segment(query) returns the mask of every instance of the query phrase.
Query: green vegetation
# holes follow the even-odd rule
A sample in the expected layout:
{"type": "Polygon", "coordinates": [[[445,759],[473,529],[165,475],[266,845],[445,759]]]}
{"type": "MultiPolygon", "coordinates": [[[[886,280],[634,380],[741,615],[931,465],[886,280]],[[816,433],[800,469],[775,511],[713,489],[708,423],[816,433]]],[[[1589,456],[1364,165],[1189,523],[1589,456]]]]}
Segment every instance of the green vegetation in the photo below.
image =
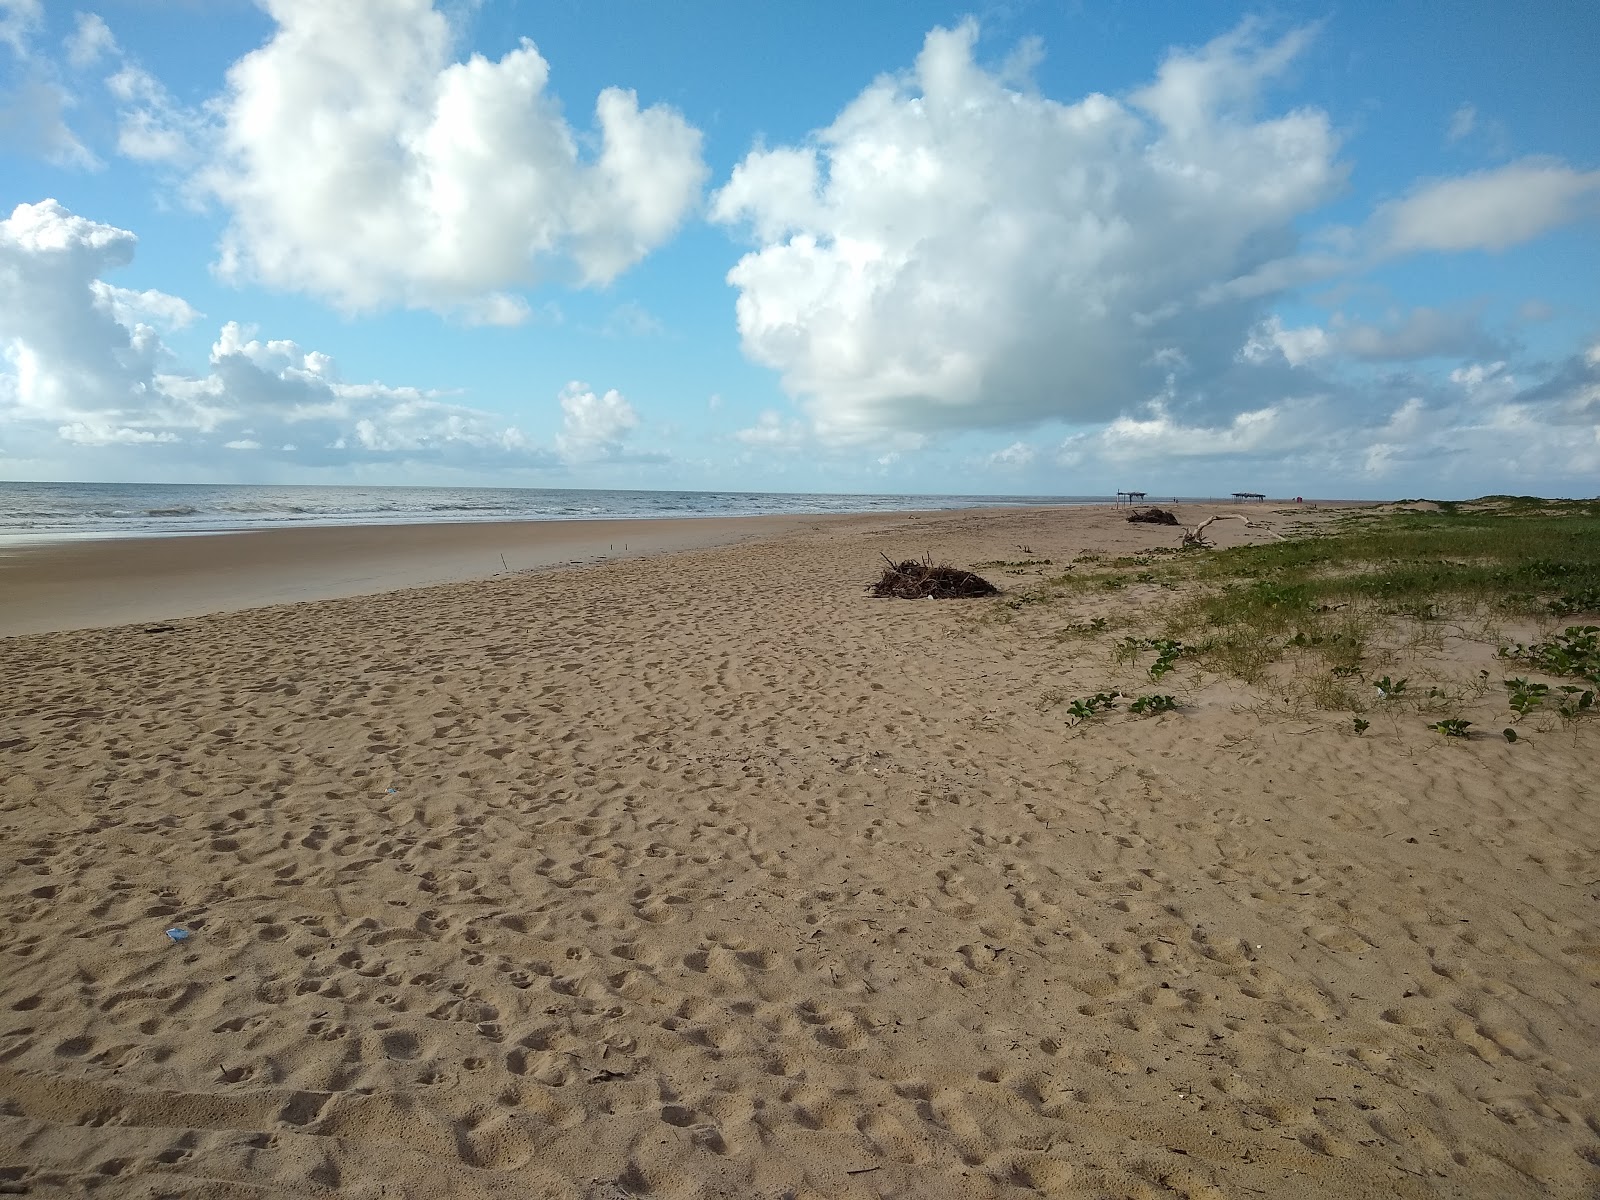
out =
{"type": "MultiPolygon", "coordinates": [[[[1488,671],[1445,667],[1433,672],[1448,640],[1494,648],[1506,623],[1547,627],[1552,618],[1600,616],[1600,502],[1496,496],[1468,502],[1438,502],[1428,510],[1350,510],[1329,521],[1278,525],[1288,539],[1223,549],[1187,550],[1164,546],[1116,556],[1086,552],[1044,574],[1023,595],[1008,598],[1013,609],[1113,594],[1118,614],[1058,626],[1057,639],[1085,638],[1141,620],[1157,622],[1149,634],[1121,637],[1112,648],[1114,662],[1146,666],[1150,680],[1157,683],[1182,664],[1193,664],[1274,692],[1293,707],[1352,713],[1352,730],[1362,735],[1374,710],[1394,719],[1403,711],[1422,713],[1447,737],[1466,737],[1465,705],[1479,705],[1495,686],[1488,671]],[[1184,592],[1166,601],[1143,584],[1184,592]]],[[[1600,622],[1570,624],[1560,633],[1542,633],[1530,644],[1503,644],[1499,653],[1521,669],[1503,682],[1512,720],[1574,721],[1600,713],[1600,627],[1600,622]]],[[[1070,709],[1075,720],[1086,720],[1108,708],[1105,692],[1070,709]]],[[[1134,712],[1168,711],[1152,700],[1134,712]]]]}
{"type": "Polygon", "coordinates": [[[1101,711],[1109,711],[1115,704],[1121,693],[1115,691],[1099,693],[1092,697],[1075,700],[1067,706],[1068,713],[1077,724],[1091,719],[1101,711]]]}
{"type": "Polygon", "coordinates": [[[1171,695],[1155,694],[1139,696],[1129,704],[1129,711],[1138,715],[1154,715],[1175,710],[1178,706],[1175,697],[1171,695]]]}
{"type": "Polygon", "coordinates": [[[1584,677],[1600,684],[1600,626],[1568,626],[1561,634],[1528,646],[1518,643],[1500,650],[1501,657],[1522,661],[1549,674],[1584,677]]]}
{"type": "MultiPolygon", "coordinates": [[[[1591,611],[1600,593],[1600,501],[1549,502],[1497,497],[1470,504],[1441,505],[1441,511],[1357,514],[1344,518],[1319,535],[1184,556],[1163,569],[1200,585],[1194,596],[1168,615],[1168,634],[1185,639],[1187,651],[1210,668],[1255,684],[1275,662],[1292,655],[1302,662],[1302,676],[1322,675],[1309,689],[1318,707],[1343,706],[1352,694],[1335,682],[1359,675],[1375,660],[1380,639],[1394,640],[1401,629],[1414,645],[1427,641],[1429,627],[1470,617],[1497,618],[1591,611]]],[[[1540,671],[1580,675],[1600,672],[1599,627],[1574,625],[1563,638],[1507,651],[1540,671]]],[[[1379,700],[1399,700],[1406,682],[1385,679],[1378,682],[1379,700]]]]}
{"type": "Polygon", "coordinates": [[[974,564],[973,569],[979,571],[990,569],[1003,569],[1013,573],[1022,573],[1030,568],[1054,565],[1051,559],[1027,558],[1019,560],[991,560],[974,564]]]}
{"type": "Polygon", "coordinates": [[[1117,647],[1115,657],[1118,662],[1136,660],[1139,653],[1146,649],[1156,650],[1157,657],[1148,669],[1150,678],[1157,682],[1174,668],[1184,648],[1181,642],[1169,639],[1126,637],[1117,647]]]}
{"type": "Polygon", "coordinates": [[[1542,707],[1549,691],[1549,685],[1541,682],[1532,682],[1525,678],[1520,678],[1505,680],[1504,684],[1509,693],[1508,701],[1519,720],[1542,707]]]}
{"type": "Polygon", "coordinates": [[[1058,641],[1073,637],[1089,637],[1105,631],[1109,625],[1108,619],[1103,616],[1098,616],[1088,621],[1079,621],[1063,627],[1058,633],[1058,641]]]}

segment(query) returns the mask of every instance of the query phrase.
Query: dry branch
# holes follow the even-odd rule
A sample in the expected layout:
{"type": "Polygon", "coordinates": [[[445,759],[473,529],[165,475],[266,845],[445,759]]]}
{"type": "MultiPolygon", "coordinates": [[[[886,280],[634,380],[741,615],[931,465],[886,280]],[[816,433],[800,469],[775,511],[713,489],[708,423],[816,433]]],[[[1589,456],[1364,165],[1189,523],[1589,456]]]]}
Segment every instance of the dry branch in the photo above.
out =
{"type": "Polygon", "coordinates": [[[1146,523],[1173,526],[1177,526],[1181,523],[1173,512],[1156,507],[1152,507],[1144,509],[1134,509],[1126,518],[1129,523],[1146,523]]]}
{"type": "Polygon", "coordinates": [[[1192,528],[1185,527],[1181,541],[1182,548],[1209,548],[1213,545],[1204,536],[1205,529],[1212,524],[1221,520],[1237,519],[1245,522],[1247,527],[1264,531],[1278,540],[1285,540],[1268,526],[1254,521],[1245,515],[1236,513],[1213,516],[1192,528]]]}
{"type": "Polygon", "coordinates": [[[921,561],[909,560],[895,563],[885,555],[886,568],[879,579],[867,587],[874,596],[913,599],[935,598],[942,599],[981,597],[998,594],[999,588],[974,573],[945,564],[934,565],[928,557],[921,561]]]}

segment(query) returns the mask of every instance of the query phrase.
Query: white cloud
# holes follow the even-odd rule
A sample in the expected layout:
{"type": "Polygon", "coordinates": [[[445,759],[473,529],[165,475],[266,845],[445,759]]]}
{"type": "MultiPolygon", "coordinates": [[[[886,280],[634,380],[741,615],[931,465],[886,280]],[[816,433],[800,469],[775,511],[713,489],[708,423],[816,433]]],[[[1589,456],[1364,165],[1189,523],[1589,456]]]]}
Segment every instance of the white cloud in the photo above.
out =
{"type": "Polygon", "coordinates": [[[1164,402],[1153,401],[1142,416],[1123,415],[1114,420],[1096,436],[1100,456],[1113,462],[1146,461],[1192,458],[1275,457],[1304,446],[1318,436],[1298,408],[1305,409],[1311,406],[1286,403],[1237,414],[1223,426],[1187,425],[1169,412],[1164,402]]]}
{"type": "Polygon", "coordinates": [[[777,411],[768,409],[761,412],[754,426],[736,430],[733,434],[734,439],[746,445],[786,450],[800,449],[811,439],[803,422],[793,419],[785,419],[777,411]]]}
{"type": "Polygon", "coordinates": [[[65,43],[68,61],[75,69],[85,69],[94,65],[106,56],[116,53],[117,45],[110,29],[98,14],[80,12],[75,15],[75,26],[65,43]]]}
{"type": "Polygon", "coordinates": [[[1366,361],[1411,361],[1435,357],[1468,357],[1504,351],[1503,343],[1483,329],[1477,314],[1470,311],[1453,312],[1427,307],[1418,307],[1382,325],[1358,322],[1347,324],[1336,332],[1336,344],[1339,351],[1354,358],[1366,361]]]}
{"type": "Polygon", "coordinates": [[[1033,446],[1021,441],[1017,441],[1006,447],[987,456],[983,463],[990,468],[999,468],[1009,470],[1020,470],[1032,464],[1038,454],[1033,446]]]}
{"type": "Polygon", "coordinates": [[[614,388],[599,395],[585,383],[574,381],[566,385],[558,397],[563,416],[562,428],[556,439],[557,448],[566,461],[575,463],[609,461],[663,461],[663,455],[628,453],[624,444],[639,425],[638,415],[624,396],[614,388]]]}
{"type": "Polygon", "coordinates": [[[1326,329],[1317,325],[1287,329],[1277,315],[1271,316],[1251,330],[1235,360],[1258,365],[1280,360],[1292,367],[1338,358],[1362,362],[1406,362],[1438,357],[1466,358],[1505,351],[1505,343],[1485,330],[1476,311],[1449,311],[1420,306],[1403,313],[1391,313],[1383,323],[1351,321],[1336,313],[1326,329]]]}
{"type": "Polygon", "coordinates": [[[1279,356],[1292,367],[1297,367],[1328,354],[1331,348],[1330,340],[1323,329],[1316,326],[1285,328],[1280,318],[1274,314],[1252,329],[1236,357],[1237,361],[1260,364],[1279,356]]]}
{"type": "Polygon", "coordinates": [[[1526,159],[1502,167],[1420,185],[1403,199],[1384,206],[1374,217],[1384,252],[1395,254],[1428,251],[1501,250],[1530,240],[1564,224],[1600,213],[1600,171],[1580,172],[1560,163],[1526,159]]]}
{"type": "Polygon", "coordinates": [[[200,316],[180,298],[155,290],[137,290],[106,283],[101,274],[130,264],[137,241],[130,232],[84,218],[51,200],[20,206],[0,224],[0,423],[12,458],[21,447],[46,458],[52,446],[97,449],[184,446],[191,463],[212,463],[219,449],[252,454],[271,444],[303,465],[320,466],[365,461],[420,461],[478,466],[548,467],[558,459],[532,443],[515,427],[435,393],[377,383],[346,383],[332,357],[285,340],[261,340],[235,322],[223,324],[204,372],[185,371],[161,340],[157,327],[180,328],[200,316]]]}
{"type": "Polygon", "coordinates": [[[90,288],[98,304],[109,312],[118,323],[131,329],[145,320],[172,330],[183,329],[203,316],[181,298],[152,289],[136,291],[108,284],[100,279],[91,280],[90,288]]]}
{"type": "Polygon", "coordinates": [[[1452,144],[1460,141],[1473,132],[1477,122],[1477,111],[1474,105],[1464,101],[1451,115],[1447,131],[1447,141],[1452,144]]]}
{"type": "Polygon", "coordinates": [[[105,81],[107,88],[118,103],[118,152],[126,157],[143,162],[188,166],[194,162],[211,135],[201,115],[185,109],[174,100],[160,81],[135,63],[125,63],[105,81]]]}
{"type": "MultiPolygon", "coordinates": [[[[804,145],[752,151],[712,202],[716,220],[747,226],[761,244],[730,271],[743,346],[749,358],[778,370],[823,437],[838,441],[889,431],[1018,426],[1053,417],[1075,419],[1109,415],[1147,391],[1162,347],[1180,350],[1200,379],[1229,365],[1229,355],[1263,314],[1263,301],[1218,290],[1293,258],[1296,219],[1331,195],[1343,178],[1327,118],[1308,109],[1259,120],[1253,113],[1259,87],[1284,67],[1310,36],[1302,30],[1268,43],[1251,24],[1196,51],[1171,54],[1153,83],[1122,102],[1096,93],[1067,105],[1012,86],[974,63],[975,25],[931,32],[911,74],[876,81],[804,145]]],[[[744,433],[745,440],[774,436],[769,423],[744,433]]]]}
{"type": "Polygon", "coordinates": [[[28,53],[28,40],[43,24],[43,13],[41,0],[0,0],[0,41],[8,44],[15,55],[22,57],[28,53]]]}
{"type": "Polygon", "coordinates": [[[119,427],[105,421],[93,420],[72,421],[60,427],[57,432],[61,440],[73,445],[97,447],[115,445],[137,445],[180,442],[178,435],[170,431],[155,431],[124,426],[119,427]]]}
{"type": "Polygon", "coordinates": [[[596,100],[597,154],[583,153],[587,139],[567,125],[558,102],[545,92],[550,68],[529,40],[495,62],[478,55],[455,62],[450,27],[427,0],[267,0],[277,27],[267,44],[233,64],[221,105],[222,154],[203,174],[203,183],[230,210],[221,263],[225,275],[316,294],[354,311],[395,304],[446,310],[477,307],[493,322],[526,315],[504,292],[570,262],[582,283],[603,285],[673,234],[699,196],[705,177],[700,133],[665,105],[640,109],[634,92],[608,87],[596,100]]]}

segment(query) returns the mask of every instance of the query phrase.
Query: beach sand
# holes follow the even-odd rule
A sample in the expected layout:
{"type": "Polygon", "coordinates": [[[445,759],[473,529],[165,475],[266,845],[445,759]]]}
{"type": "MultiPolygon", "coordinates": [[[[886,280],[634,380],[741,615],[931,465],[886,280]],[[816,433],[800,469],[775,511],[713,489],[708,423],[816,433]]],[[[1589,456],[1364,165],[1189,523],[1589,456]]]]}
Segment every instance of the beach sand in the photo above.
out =
{"type": "Polygon", "coordinates": [[[168,537],[0,544],[0,636],[153,621],[317,599],[374,594],[442,583],[484,579],[558,565],[576,565],[732,543],[812,527],[827,517],[766,516],[734,519],[719,518],[492,522],[306,527],[168,537]]]}
{"type": "MultiPolygon", "coordinates": [[[[742,1198],[1593,1196],[1600,1187],[1600,831],[1594,723],[1522,740],[1439,738],[1415,712],[1352,735],[1349,714],[1302,710],[1185,664],[1161,683],[1184,707],[1150,720],[1119,713],[1075,727],[1051,695],[1155,689],[1111,649],[1168,598],[1144,585],[1050,605],[872,600],[863,591],[885,554],[973,563],[1174,545],[1176,530],[1132,525],[1103,508],[809,519],[736,545],[170,622],[0,639],[0,897],[0,1189],[40,1196],[742,1198]],[[1061,639],[1064,624],[1110,620],[1105,637],[1061,639]]],[[[1496,668],[1481,646],[1444,639],[1436,653],[1467,671],[1496,668]]],[[[1498,731],[1504,695],[1466,714],[1498,731]]],[[[1264,536],[1234,521],[1213,527],[1228,542],[1264,536]]],[[[1277,526],[1319,514],[1251,509],[1277,526]]],[[[1011,590],[1029,577],[991,570],[1011,590]]]]}

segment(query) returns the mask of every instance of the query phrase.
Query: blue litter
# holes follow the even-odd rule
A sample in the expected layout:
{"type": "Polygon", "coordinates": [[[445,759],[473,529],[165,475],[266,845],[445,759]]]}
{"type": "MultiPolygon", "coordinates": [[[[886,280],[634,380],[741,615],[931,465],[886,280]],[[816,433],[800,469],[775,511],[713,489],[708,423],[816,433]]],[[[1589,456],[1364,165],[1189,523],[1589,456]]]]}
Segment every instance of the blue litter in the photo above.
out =
{"type": "Polygon", "coordinates": [[[174,942],[181,942],[189,938],[191,935],[190,931],[180,928],[170,928],[165,931],[166,935],[174,942]]]}

